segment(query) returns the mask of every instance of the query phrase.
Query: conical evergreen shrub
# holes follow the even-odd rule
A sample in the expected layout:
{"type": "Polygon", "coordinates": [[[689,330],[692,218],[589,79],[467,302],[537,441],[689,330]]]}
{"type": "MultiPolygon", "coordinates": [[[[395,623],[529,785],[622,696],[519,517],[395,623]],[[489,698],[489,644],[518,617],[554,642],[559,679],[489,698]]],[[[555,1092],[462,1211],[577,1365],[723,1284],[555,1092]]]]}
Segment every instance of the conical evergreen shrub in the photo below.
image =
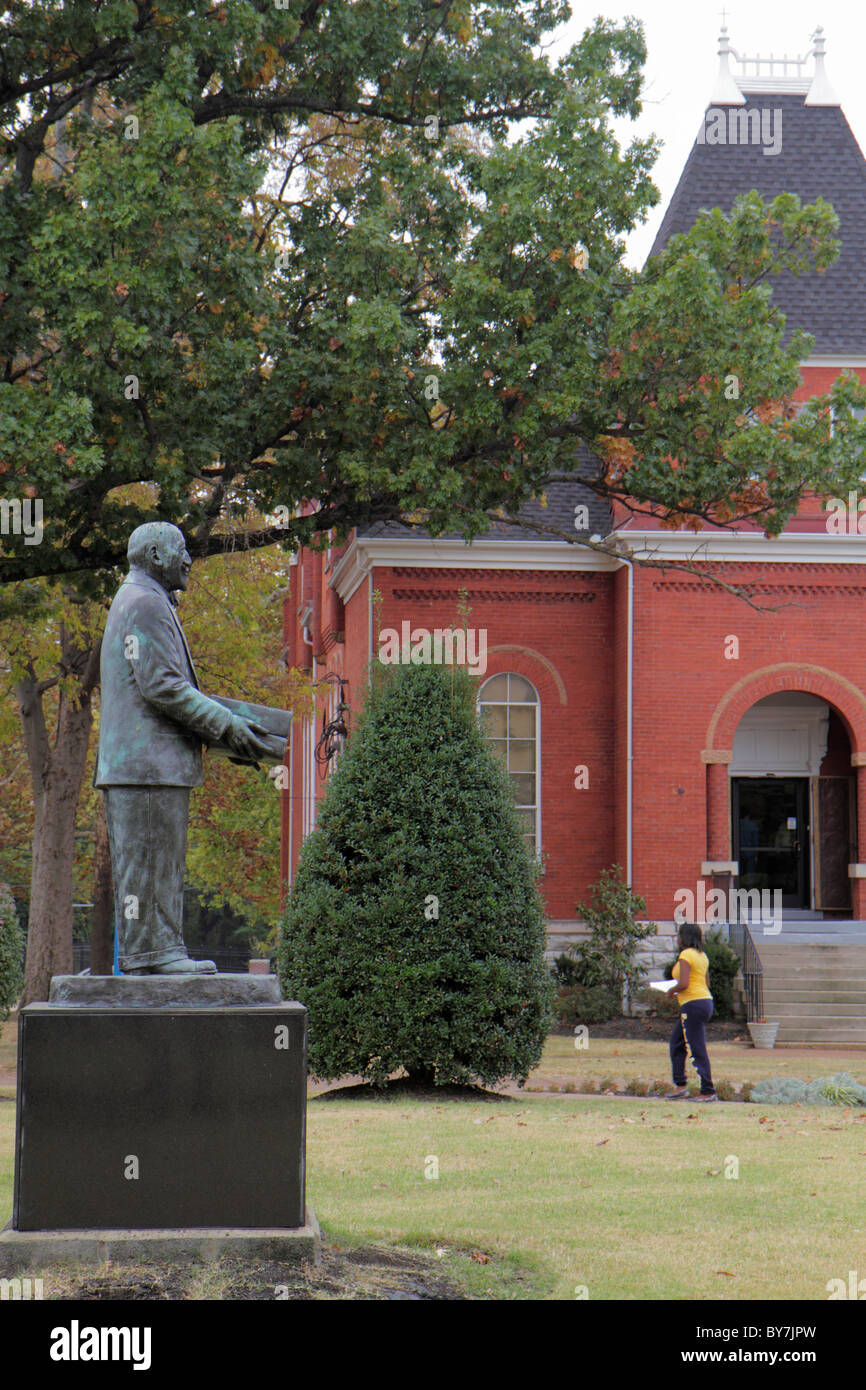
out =
{"type": "Polygon", "coordinates": [[[284,996],[302,1001],[309,1009],[309,1064],[312,1075],[328,1079],[357,1073],[380,1084],[401,1067],[420,1082],[493,1084],[510,1076],[522,1084],[539,1060],[552,1016],[553,985],[544,962],[545,928],[536,867],[523,841],[508,774],[490,751],[477,721],[475,684],[464,669],[433,665],[377,666],[366,708],[329,782],[316,827],[303,846],[291,897],[282,919],[277,960],[284,996]]]}

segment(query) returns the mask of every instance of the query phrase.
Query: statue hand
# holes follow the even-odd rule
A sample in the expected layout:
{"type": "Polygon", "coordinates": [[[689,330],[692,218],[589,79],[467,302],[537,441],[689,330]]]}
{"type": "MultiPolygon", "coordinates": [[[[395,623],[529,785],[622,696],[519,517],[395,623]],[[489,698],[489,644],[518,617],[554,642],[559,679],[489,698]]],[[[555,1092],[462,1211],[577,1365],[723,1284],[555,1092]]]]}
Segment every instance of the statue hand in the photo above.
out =
{"type": "Polygon", "coordinates": [[[253,761],[271,756],[271,751],[266,743],[262,741],[262,736],[268,738],[268,731],[252,721],[234,716],[225,736],[225,742],[243,761],[253,761]]]}

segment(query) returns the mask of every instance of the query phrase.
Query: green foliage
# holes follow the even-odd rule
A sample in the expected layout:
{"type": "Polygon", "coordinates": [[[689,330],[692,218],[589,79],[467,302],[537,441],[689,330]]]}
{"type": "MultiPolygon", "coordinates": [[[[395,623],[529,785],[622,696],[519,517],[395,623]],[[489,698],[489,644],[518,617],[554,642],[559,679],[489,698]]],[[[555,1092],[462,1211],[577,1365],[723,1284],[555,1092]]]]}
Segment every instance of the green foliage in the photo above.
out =
{"type": "MultiPolygon", "coordinates": [[[[635,956],[639,943],[657,932],[656,923],[636,922],[636,915],[646,911],[646,901],[624,883],[620,867],[616,865],[602,871],[597,884],[593,885],[591,904],[578,903],[577,910],[589,928],[589,940],[570,945],[566,954],[573,961],[573,981],[588,987],[601,987],[621,1000],[623,987],[627,983],[631,994],[637,989],[646,974],[646,968],[636,962],[635,956]]],[[[570,967],[560,966],[560,973],[570,967]]]]}
{"type": "Polygon", "coordinates": [[[604,986],[587,986],[579,984],[561,987],[553,1004],[560,1023],[573,1024],[579,1023],[590,1024],[606,1022],[622,1015],[622,999],[620,994],[604,986]]]}
{"type": "Polygon", "coordinates": [[[845,1106],[866,1105],[866,1088],[847,1073],[841,1072],[807,1082],[791,1077],[775,1077],[752,1084],[749,1098],[753,1103],[778,1104],[841,1105],[845,1106]]]}
{"type": "Polygon", "coordinates": [[[24,935],[20,927],[14,899],[6,884],[0,883],[0,1020],[7,1018],[10,1010],[21,994],[24,980],[22,966],[25,942],[24,935]]]}
{"type": "Polygon", "coordinates": [[[708,987],[713,997],[714,1009],[714,1017],[721,1020],[728,1020],[734,1018],[733,1001],[733,982],[740,965],[739,959],[719,930],[705,932],[703,940],[704,950],[709,960],[708,987]]]}
{"type": "Polygon", "coordinates": [[[281,922],[277,959],[284,995],[304,1001],[310,1013],[309,1057],[312,1074],[330,1079],[355,1072],[382,1084],[397,1069],[441,1084],[479,1079],[489,1085],[512,1075],[522,1084],[539,1059],[551,1020],[552,984],[544,963],[545,926],[535,869],[523,842],[507,772],[490,753],[477,720],[474,684],[464,669],[409,665],[374,669],[376,679],[360,722],[330,779],[316,827],[303,846],[291,898],[281,922]]]}
{"type": "Polygon", "coordinates": [[[296,542],[373,517],[422,520],[430,532],[484,533],[500,507],[512,515],[555,469],[571,469],[579,439],[599,451],[598,493],[656,503],[669,518],[754,516],[776,532],[807,490],[843,496],[859,484],[866,427],[850,415],[861,388],[845,382],[796,419],[787,405],[809,344],[796,333],[788,343],[769,289],[774,274],[819,271],[837,255],[835,213],[825,204],[747,194],[728,214],[710,212],[638,274],[622,264],[623,238],[659,198],[648,176],[657,148],[645,139],[620,148],[614,123],[639,114],[646,46],[639,23],[598,20],[556,61],[548,39],[570,12],[562,0],[461,0],[460,6],[401,0],[266,3],[262,0],[160,0],[159,6],[109,0],[97,5],[11,0],[0,92],[0,459],[10,497],[39,496],[46,512],[43,544],[3,537],[0,582],[60,576],[91,597],[109,588],[131,527],[158,514],[186,529],[195,557],[233,548],[240,528],[249,546],[296,542]],[[318,500],[306,518],[292,514],[303,498],[318,500]],[[731,375],[739,381],[736,406],[725,389],[731,375]],[[825,408],[838,407],[832,436],[825,408]]]}

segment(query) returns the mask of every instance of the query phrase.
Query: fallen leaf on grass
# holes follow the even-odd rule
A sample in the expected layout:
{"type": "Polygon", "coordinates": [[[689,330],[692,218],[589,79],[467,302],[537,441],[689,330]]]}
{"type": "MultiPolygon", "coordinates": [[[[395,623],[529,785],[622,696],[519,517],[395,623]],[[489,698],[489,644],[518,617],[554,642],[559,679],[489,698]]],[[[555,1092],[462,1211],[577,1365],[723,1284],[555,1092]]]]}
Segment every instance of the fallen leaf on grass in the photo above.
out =
{"type": "Polygon", "coordinates": [[[720,1174],[722,1170],[706,1170],[708,1175],[712,1176],[716,1176],[720,1174]]]}
{"type": "Polygon", "coordinates": [[[726,1277],[737,1277],[731,1272],[719,1270],[714,1273],[726,1277]]]}
{"type": "Polygon", "coordinates": [[[608,1138],[601,1140],[596,1142],[596,1147],[605,1145],[610,1142],[608,1138]]]}
{"type": "Polygon", "coordinates": [[[482,1264],[490,1264],[490,1257],[480,1251],[475,1251],[471,1253],[471,1259],[475,1262],[482,1264]]]}

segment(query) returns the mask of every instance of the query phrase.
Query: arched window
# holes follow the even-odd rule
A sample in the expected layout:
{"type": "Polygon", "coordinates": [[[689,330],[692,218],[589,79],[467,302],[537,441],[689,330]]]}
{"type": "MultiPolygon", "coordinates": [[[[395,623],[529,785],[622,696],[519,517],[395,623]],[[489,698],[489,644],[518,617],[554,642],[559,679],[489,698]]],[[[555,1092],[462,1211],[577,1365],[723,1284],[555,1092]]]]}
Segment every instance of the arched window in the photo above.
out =
{"type": "Polygon", "coordinates": [[[522,676],[512,673],[503,673],[490,677],[483,685],[479,693],[479,709],[485,734],[495,755],[503,761],[514,786],[518,815],[524,828],[524,837],[533,855],[540,852],[541,836],[540,813],[539,698],[534,686],[522,676]]]}

